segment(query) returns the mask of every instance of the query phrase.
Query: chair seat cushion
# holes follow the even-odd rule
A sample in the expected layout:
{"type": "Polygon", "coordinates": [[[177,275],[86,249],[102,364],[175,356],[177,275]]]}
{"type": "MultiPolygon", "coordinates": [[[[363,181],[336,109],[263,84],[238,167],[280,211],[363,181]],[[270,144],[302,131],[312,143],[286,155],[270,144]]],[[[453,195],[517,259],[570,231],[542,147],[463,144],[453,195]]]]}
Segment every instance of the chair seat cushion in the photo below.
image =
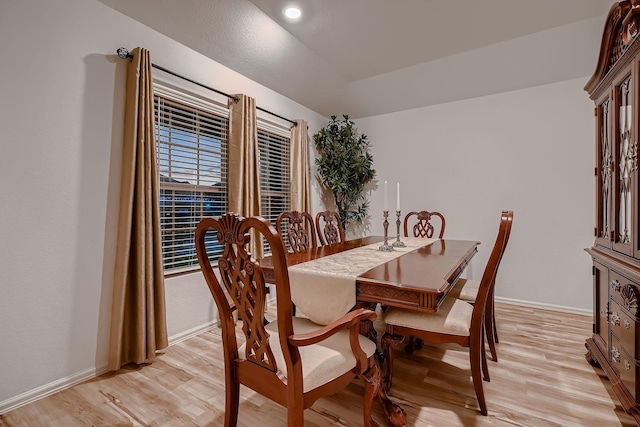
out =
{"type": "Polygon", "coordinates": [[[447,298],[436,313],[426,313],[408,309],[404,309],[393,307],[389,307],[384,315],[384,321],[389,325],[405,327],[420,330],[453,335],[468,336],[470,327],[473,310],[473,306],[465,301],[460,300],[453,298],[447,298]]]}
{"type": "MultiPolygon", "coordinates": [[[[356,360],[351,349],[348,330],[344,330],[319,343],[299,348],[302,363],[303,383],[303,391],[307,392],[336,378],[353,369],[356,365],[356,360]]],[[[269,341],[278,367],[286,377],[286,364],[282,352],[278,335],[277,319],[268,324],[265,328],[270,335],[269,341]]],[[[307,319],[294,317],[292,318],[294,333],[301,334],[315,331],[323,327],[307,319]]],[[[368,357],[372,356],[376,349],[375,343],[363,336],[359,336],[360,344],[363,350],[368,357]]],[[[245,358],[245,344],[239,348],[239,358],[245,358]]]]}
{"type": "Polygon", "coordinates": [[[463,300],[469,302],[475,302],[480,286],[480,282],[475,280],[460,278],[457,282],[453,289],[450,291],[449,296],[455,298],[463,300]]]}

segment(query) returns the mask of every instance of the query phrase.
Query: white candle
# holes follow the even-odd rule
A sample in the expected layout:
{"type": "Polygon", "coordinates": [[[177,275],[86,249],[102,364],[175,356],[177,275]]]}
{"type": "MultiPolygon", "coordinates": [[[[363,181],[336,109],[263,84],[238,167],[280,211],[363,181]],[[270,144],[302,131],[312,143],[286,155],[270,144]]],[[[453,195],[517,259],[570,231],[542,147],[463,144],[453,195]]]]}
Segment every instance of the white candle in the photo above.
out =
{"type": "Polygon", "coordinates": [[[387,184],[387,180],[385,180],[384,183],[384,205],[383,210],[389,211],[388,210],[388,199],[387,184]]]}
{"type": "Polygon", "coordinates": [[[399,211],[400,211],[400,185],[398,181],[397,186],[397,205],[396,210],[399,211]]]}

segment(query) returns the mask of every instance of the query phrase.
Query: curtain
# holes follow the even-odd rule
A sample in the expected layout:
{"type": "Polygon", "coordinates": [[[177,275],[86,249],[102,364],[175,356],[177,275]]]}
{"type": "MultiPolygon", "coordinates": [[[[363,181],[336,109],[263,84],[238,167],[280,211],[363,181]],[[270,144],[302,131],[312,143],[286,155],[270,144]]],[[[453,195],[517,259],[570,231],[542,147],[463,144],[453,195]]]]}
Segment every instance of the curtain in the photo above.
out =
{"type": "Polygon", "coordinates": [[[155,149],[153,102],[150,55],[147,49],[137,48],[132,51],[133,58],[128,64],[127,75],[121,189],[118,226],[109,355],[109,370],[114,371],[128,363],[148,363],[155,358],[156,351],[168,347],[166,319],[163,264],[161,246],[159,202],[159,191],[155,149]]]}
{"type": "Polygon", "coordinates": [[[291,127],[291,144],[290,163],[291,185],[291,210],[296,210],[302,212],[311,212],[311,206],[310,199],[311,195],[310,188],[309,142],[307,121],[303,120],[296,120],[296,125],[291,127]]]}
{"type": "MultiPolygon", "coordinates": [[[[237,100],[229,99],[230,118],[229,141],[229,160],[228,177],[229,183],[228,210],[246,217],[257,216],[261,215],[260,202],[259,161],[257,127],[256,106],[255,99],[245,95],[234,95],[237,100]]],[[[257,240],[256,235],[253,231],[249,249],[254,258],[261,259],[263,255],[263,243],[261,238],[257,240]]]]}

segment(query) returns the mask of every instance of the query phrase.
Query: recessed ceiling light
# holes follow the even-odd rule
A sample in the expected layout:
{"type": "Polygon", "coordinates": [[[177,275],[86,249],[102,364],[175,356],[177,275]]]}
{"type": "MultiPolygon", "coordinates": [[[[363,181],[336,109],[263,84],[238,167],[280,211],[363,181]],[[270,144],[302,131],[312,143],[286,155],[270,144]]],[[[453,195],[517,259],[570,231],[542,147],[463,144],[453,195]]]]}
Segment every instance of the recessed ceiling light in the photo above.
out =
{"type": "Polygon", "coordinates": [[[291,19],[296,19],[300,18],[301,14],[301,10],[298,7],[294,6],[289,6],[291,7],[287,7],[284,11],[285,16],[286,16],[291,19]]]}

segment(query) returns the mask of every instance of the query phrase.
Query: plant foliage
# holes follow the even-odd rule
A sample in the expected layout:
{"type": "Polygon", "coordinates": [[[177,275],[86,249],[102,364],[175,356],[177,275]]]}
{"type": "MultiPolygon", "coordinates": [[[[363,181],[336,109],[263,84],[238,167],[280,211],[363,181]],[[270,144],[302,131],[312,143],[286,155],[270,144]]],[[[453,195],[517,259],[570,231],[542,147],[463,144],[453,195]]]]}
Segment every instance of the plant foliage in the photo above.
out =
{"type": "Polygon", "coordinates": [[[344,229],[353,222],[362,224],[368,213],[369,204],[364,190],[366,185],[375,177],[375,171],[372,167],[373,159],[369,151],[369,143],[366,135],[358,133],[355,123],[347,115],[343,115],[341,120],[332,115],[330,122],[313,136],[319,156],[316,160],[319,175],[323,184],[332,191],[344,229]]]}

